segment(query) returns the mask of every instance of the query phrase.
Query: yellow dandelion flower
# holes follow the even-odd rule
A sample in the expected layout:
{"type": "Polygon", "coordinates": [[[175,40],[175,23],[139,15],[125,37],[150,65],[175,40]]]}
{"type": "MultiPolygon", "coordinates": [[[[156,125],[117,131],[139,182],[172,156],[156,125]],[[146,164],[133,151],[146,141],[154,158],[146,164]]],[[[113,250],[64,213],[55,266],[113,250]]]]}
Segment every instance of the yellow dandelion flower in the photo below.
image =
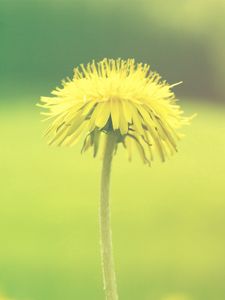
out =
{"type": "Polygon", "coordinates": [[[110,133],[115,133],[116,137],[116,144],[121,143],[128,151],[130,160],[132,155],[132,148],[136,146],[144,163],[150,164],[156,151],[163,162],[168,155],[177,151],[177,140],[181,137],[177,131],[181,126],[188,123],[189,119],[183,116],[183,112],[180,108],[171,89],[175,85],[170,85],[161,79],[157,73],[150,71],[150,66],[142,63],[137,64],[134,59],[123,60],[121,59],[104,59],[97,63],[94,61],[86,66],[82,65],[74,70],[74,75],[72,80],[62,81],[63,87],[55,89],[52,93],[53,97],[42,97],[40,106],[45,108],[49,111],[43,113],[54,120],[47,130],[46,134],[49,139],[49,144],[73,146],[83,135],[84,141],[82,151],[86,151],[93,146],[95,157],[100,147],[105,141],[105,137],[110,133]]]}
{"type": "Polygon", "coordinates": [[[52,97],[42,97],[40,106],[49,110],[43,114],[53,119],[46,133],[49,139],[49,144],[73,146],[82,137],[84,137],[82,152],[92,148],[95,157],[101,148],[103,150],[103,163],[101,179],[100,222],[100,233],[102,264],[105,295],[107,300],[118,300],[118,297],[112,247],[112,241],[110,223],[109,188],[112,157],[119,143],[128,151],[130,160],[132,155],[132,148],[137,148],[144,163],[150,164],[156,151],[163,162],[168,155],[177,151],[177,140],[181,137],[177,131],[181,126],[188,123],[189,119],[183,116],[183,112],[177,104],[175,96],[171,89],[174,85],[170,85],[161,79],[157,73],[152,72],[147,64],[135,63],[134,59],[123,60],[105,59],[97,63],[94,61],[86,66],[82,65],[74,70],[74,76],[72,80],[63,81],[63,87],[52,91],[52,97]]]}

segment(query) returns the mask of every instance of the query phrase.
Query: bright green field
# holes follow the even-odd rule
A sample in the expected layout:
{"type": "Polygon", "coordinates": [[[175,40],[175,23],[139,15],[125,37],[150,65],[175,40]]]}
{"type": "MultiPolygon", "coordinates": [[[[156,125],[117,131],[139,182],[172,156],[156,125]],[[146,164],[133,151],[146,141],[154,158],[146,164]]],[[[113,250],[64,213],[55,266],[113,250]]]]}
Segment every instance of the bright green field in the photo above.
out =
{"type": "MultiPolygon", "coordinates": [[[[180,152],[165,164],[154,163],[152,168],[144,167],[139,159],[129,163],[123,150],[119,151],[113,166],[112,189],[112,209],[114,245],[120,296],[121,300],[161,300],[168,295],[178,293],[187,295],[191,300],[225,300],[225,127],[225,108],[192,103],[186,109],[188,113],[199,112],[191,127],[185,129],[186,137],[180,144],[180,152]]],[[[41,134],[46,125],[40,122],[39,112],[32,105],[6,105],[1,108],[0,187],[0,290],[17,300],[98,300],[103,299],[100,264],[98,234],[98,208],[99,180],[101,161],[88,155],[81,156],[77,147],[71,149],[49,148],[42,139],[41,134]]]]}

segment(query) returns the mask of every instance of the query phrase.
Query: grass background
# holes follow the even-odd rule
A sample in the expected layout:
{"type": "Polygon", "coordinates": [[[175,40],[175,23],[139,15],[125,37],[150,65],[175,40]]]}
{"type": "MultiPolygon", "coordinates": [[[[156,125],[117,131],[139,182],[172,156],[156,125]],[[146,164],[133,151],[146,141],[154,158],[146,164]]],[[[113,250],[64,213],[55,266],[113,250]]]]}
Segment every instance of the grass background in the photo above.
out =
{"type": "MultiPolygon", "coordinates": [[[[223,300],[225,295],[224,281],[225,277],[225,260],[224,256],[225,242],[225,222],[224,215],[225,207],[224,168],[225,140],[221,138],[225,129],[224,109],[208,105],[197,105],[195,100],[186,105],[187,114],[198,110],[199,115],[185,131],[187,136],[180,144],[180,152],[164,164],[155,162],[152,168],[145,167],[137,158],[130,164],[122,148],[114,160],[112,183],[112,207],[114,246],[121,299],[162,299],[166,294],[183,293],[194,299],[212,299],[223,300]]],[[[101,161],[92,159],[91,154],[81,156],[77,147],[71,149],[49,148],[40,137],[44,125],[40,123],[39,110],[25,104],[18,106],[4,106],[1,112],[1,137],[2,145],[0,149],[1,165],[1,196],[0,229],[1,242],[0,253],[0,280],[2,289],[18,299],[102,299],[102,295],[98,236],[98,212],[99,180],[101,161]]]]}
{"type": "Polygon", "coordinates": [[[179,145],[179,153],[163,165],[156,161],[151,168],[145,167],[137,157],[131,164],[127,160],[126,153],[121,149],[114,160],[111,193],[112,199],[113,237],[120,296],[121,300],[225,300],[225,184],[225,107],[224,103],[225,35],[225,2],[221,0],[171,0],[168,4],[163,0],[103,0],[28,0],[0,0],[0,152],[0,292],[16,300],[92,300],[103,299],[98,236],[98,218],[99,184],[101,161],[92,158],[90,154],[80,156],[80,145],[71,149],[48,147],[41,137],[46,125],[40,122],[39,110],[35,105],[41,95],[46,95],[67,76],[71,76],[74,65],[105,57],[133,57],[149,64],[171,83],[183,80],[184,84],[174,89],[187,115],[197,112],[199,116],[193,120],[192,125],[184,129],[186,136],[179,145]]]}

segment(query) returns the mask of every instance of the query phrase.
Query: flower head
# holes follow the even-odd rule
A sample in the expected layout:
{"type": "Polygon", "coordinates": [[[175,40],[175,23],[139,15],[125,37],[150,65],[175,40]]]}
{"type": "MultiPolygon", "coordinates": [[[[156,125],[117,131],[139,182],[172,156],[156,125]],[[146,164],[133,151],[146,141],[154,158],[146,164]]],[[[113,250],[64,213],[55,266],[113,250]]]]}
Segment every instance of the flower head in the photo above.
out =
{"type": "Polygon", "coordinates": [[[137,148],[144,163],[150,163],[153,159],[155,153],[158,153],[163,162],[168,155],[177,151],[177,141],[180,137],[177,131],[181,126],[188,123],[189,119],[184,117],[179,105],[177,105],[174,93],[170,90],[174,85],[170,85],[161,79],[157,73],[150,71],[150,66],[142,63],[137,64],[134,59],[123,60],[121,59],[103,59],[102,61],[89,63],[86,67],[82,65],[74,69],[74,74],[73,78],[62,82],[63,87],[52,91],[52,97],[42,97],[40,106],[45,108],[49,111],[42,114],[54,119],[46,133],[49,138],[49,144],[64,145],[72,146],[84,135],[84,142],[82,152],[93,146],[95,156],[104,142],[105,136],[110,133],[114,133],[117,138],[117,144],[121,143],[128,151],[130,159],[131,158],[133,146],[137,148]]]}

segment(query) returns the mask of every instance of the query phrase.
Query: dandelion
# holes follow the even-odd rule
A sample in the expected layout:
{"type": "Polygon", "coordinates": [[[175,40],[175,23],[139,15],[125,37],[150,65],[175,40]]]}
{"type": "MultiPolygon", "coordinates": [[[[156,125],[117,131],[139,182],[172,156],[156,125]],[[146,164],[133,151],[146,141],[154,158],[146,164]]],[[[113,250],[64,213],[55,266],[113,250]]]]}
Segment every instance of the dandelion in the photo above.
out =
{"type": "Polygon", "coordinates": [[[53,120],[46,132],[50,145],[54,144],[60,146],[73,146],[83,137],[82,153],[92,148],[94,157],[100,152],[103,157],[103,163],[101,183],[100,219],[101,246],[104,286],[107,300],[118,300],[112,249],[112,243],[110,225],[109,188],[111,165],[112,159],[117,149],[118,145],[122,145],[127,151],[129,159],[132,160],[133,148],[137,149],[143,162],[150,165],[156,155],[163,161],[177,151],[177,142],[181,136],[178,129],[189,122],[190,118],[184,117],[171,88],[178,84],[169,85],[166,81],[162,81],[160,76],[156,73],[151,71],[149,65],[141,63],[137,64],[134,59],[123,60],[105,59],[99,62],[92,61],[86,67],[82,64],[74,70],[73,80],[68,79],[62,82],[62,88],[56,88],[52,93],[52,97],[42,97],[40,106],[48,110],[42,114],[53,120]]]}

